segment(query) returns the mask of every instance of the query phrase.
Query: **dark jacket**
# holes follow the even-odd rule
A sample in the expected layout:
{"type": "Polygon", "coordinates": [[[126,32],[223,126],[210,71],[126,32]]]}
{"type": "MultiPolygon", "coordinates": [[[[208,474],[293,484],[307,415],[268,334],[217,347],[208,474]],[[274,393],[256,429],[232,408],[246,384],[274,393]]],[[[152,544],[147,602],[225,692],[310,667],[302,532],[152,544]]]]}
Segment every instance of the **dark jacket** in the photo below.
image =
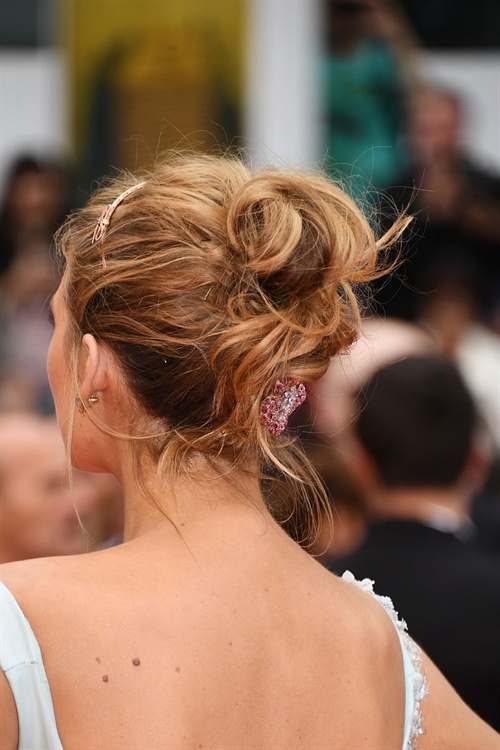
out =
{"type": "Polygon", "coordinates": [[[358,579],[368,577],[375,581],[375,592],[391,597],[400,617],[407,621],[410,634],[424,649],[467,703],[482,717],[498,730],[500,726],[500,559],[488,556],[469,542],[462,541],[453,534],[440,531],[412,521],[389,520],[373,526],[363,546],[351,556],[331,564],[331,569],[340,574],[349,569],[358,579]]]}

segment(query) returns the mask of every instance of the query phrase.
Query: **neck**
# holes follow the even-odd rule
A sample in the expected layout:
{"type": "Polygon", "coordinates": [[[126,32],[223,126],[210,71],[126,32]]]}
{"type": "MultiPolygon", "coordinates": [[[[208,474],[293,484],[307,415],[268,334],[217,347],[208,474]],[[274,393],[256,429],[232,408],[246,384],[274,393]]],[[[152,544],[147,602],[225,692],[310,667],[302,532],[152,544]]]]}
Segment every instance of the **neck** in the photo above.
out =
{"type": "Polygon", "coordinates": [[[156,466],[141,463],[142,482],[138,482],[129,462],[126,474],[120,477],[124,492],[125,514],[124,541],[161,534],[193,539],[197,536],[224,534],[226,530],[239,524],[260,534],[267,526],[275,524],[268,511],[261,494],[256,474],[233,471],[224,475],[224,468],[219,471],[200,461],[191,471],[171,481],[161,481],[157,476],[156,466]]]}

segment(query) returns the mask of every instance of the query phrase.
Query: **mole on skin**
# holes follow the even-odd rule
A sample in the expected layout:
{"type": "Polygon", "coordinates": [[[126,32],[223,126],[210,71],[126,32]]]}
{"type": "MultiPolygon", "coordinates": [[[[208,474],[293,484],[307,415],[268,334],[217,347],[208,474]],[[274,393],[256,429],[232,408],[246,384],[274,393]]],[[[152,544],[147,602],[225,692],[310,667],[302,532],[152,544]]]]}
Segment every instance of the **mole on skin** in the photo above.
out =
{"type": "Polygon", "coordinates": [[[140,659],[136,657],[132,660],[133,665],[136,666],[140,665],[140,659]]]}
{"type": "Polygon", "coordinates": [[[102,681],[106,683],[107,683],[109,679],[107,674],[102,676],[102,681]]]}
{"type": "Polygon", "coordinates": [[[180,668],[178,665],[175,669],[175,670],[178,674],[180,672],[180,668]]]}

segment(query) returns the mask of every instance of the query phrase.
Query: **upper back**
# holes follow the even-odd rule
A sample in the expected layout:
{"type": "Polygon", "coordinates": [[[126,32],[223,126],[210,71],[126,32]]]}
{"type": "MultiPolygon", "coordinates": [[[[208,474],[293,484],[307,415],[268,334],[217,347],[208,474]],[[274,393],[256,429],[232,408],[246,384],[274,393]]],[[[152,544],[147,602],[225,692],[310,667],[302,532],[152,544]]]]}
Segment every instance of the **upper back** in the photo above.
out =
{"type": "Polygon", "coordinates": [[[286,567],[262,584],[262,563],[255,565],[256,572],[236,563],[223,580],[209,571],[173,576],[160,565],[145,579],[136,560],[119,550],[86,557],[39,561],[36,574],[34,562],[7,569],[5,579],[31,623],[40,644],[52,694],[59,733],[64,748],[113,747],[125,739],[129,748],[207,747],[316,748],[374,747],[401,748],[404,716],[404,680],[400,647],[394,627],[377,603],[324,571],[308,557],[290,555],[286,567]]]}

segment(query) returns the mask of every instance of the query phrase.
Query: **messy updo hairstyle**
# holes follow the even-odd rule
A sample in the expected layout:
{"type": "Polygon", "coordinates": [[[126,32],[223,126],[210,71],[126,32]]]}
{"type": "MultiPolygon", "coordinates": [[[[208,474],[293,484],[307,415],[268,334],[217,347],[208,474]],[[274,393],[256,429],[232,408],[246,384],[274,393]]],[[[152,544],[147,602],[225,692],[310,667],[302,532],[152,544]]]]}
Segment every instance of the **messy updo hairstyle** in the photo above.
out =
{"type": "Polygon", "coordinates": [[[380,276],[380,254],[400,235],[408,220],[402,219],[378,242],[366,218],[351,198],[325,176],[269,167],[253,174],[238,158],[174,155],[163,159],[150,173],[133,176],[125,174],[111,181],[60,229],[56,243],[66,262],[62,288],[69,314],[68,347],[78,390],[76,361],[83,334],[91,333],[115,355],[141,420],[131,423],[128,437],[136,436],[138,449],[151,451],[161,476],[174,477],[189,470],[194,458],[203,456],[230,478],[233,469],[257,468],[266,488],[274,477],[285,490],[265,493],[274,516],[299,542],[307,544],[322,509],[312,470],[288,432],[274,438],[259,421],[261,400],[272,393],[276,380],[289,376],[309,384],[325,374],[331,357],[346,350],[356,339],[361,321],[356,287],[380,276]],[[146,181],[115,210],[103,240],[91,243],[96,224],[104,208],[138,180],[146,181]]]}

